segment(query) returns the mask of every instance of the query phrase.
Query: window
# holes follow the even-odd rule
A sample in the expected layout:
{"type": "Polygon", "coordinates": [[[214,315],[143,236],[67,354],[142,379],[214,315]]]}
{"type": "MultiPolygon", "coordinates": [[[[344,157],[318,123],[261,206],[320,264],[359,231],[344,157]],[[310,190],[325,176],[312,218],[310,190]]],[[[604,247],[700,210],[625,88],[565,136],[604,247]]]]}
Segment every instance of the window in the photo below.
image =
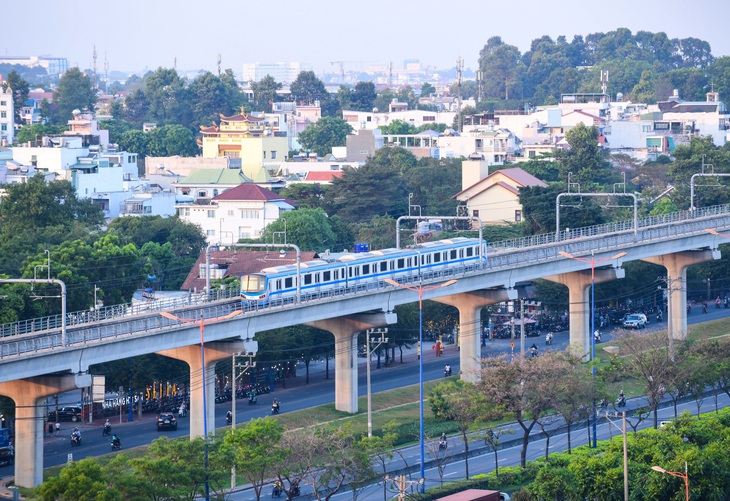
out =
{"type": "Polygon", "coordinates": [[[0,101],[0,106],[5,106],[7,105],[7,101],[0,101]]]}
{"type": "Polygon", "coordinates": [[[207,217],[210,218],[215,218],[215,210],[207,210],[207,217]]]}
{"type": "Polygon", "coordinates": [[[292,288],[293,286],[293,278],[291,277],[287,278],[285,278],[284,282],[285,288],[292,288]]]}
{"type": "Polygon", "coordinates": [[[371,122],[372,121],[372,117],[370,116],[369,115],[366,119],[367,122],[371,122]]]}
{"type": "Polygon", "coordinates": [[[304,285],[308,285],[312,284],[312,274],[307,274],[303,276],[303,281],[304,285]]]}
{"type": "Polygon", "coordinates": [[[330,271],[325,271],[322,273],[323,281],[328,282],[332,280],[331,273],[330,271]]]}
{"type": "Polygon", "coordinates": [[[450,260],[456,260],[457,258],[457,251],[455,250],[451,250],[450,253],[450,260]]]}
{"type": "Polygon", "coordinates": [[[181,216],[189,216],[190,214],[190,209],[188,208],[182,208],[178,209],[178,215],[181,216]]]}
{"type": "Polygon", "coordinates": [[[1,113],[0,111],[0,118],[7,118],[7,113],[6,111],[2,111],[1,113]]]}
{"type": "Polygon", "coordinates": [[[152,212],[152,207],[150,206],[144,206],[143,210],[144,214],[151,214],[152,212]]]}
{"type": "Polygon", "coordinates": [[[522,218],[521,210],[515,210],[515,222],[519,222],[523,219],[522,218]]]}
{"type": "Polygon", "coordinates": [[[271,160],[276,159],[276,154],[277,152],[273,150],[271,152],[271,160]]]}
{"type": "Polygon", "coordinates": [[[479,217],[479,210],[473,210],[472,213],[473,216],[475,217],[479,217]]]}
{"type": "Polygon", "coordinates": [[[7,124],[2,124],[0,130],[5,131],[7,131],[7,124]]]}
{"type": "Polygon", "coordinates": [[[198,198],[206,198],[207,196],[207,191],[203,190],[200,190],[198,193],[198,198]]]}
{"type": "Polygon", "coordinates": [[[397,269],[403,269],[405,266],[405,260],[402,258],[401,258],[397,260],[397,269]]]}
{"type": "Polygon", "coordinates": [[[368,264],[364,264],[362,268],[363,268],[363,274],[365,275],[369,275],[370,273],[370,265],[368,264]]]}
{"type": "Polygon", "coordinates": [[[435,116],[423,116],[422,119],[423,122],[435,122],[435,116]]]}
{"type": "Polygon", "coordinates": [[[388,268],[388,263],[385,261],[384,261],[380,263],[380,272],[386,272],[388,268]]]}
{"type": "Polygon", "coordinates": [[[215,230],[213,229],[211,230],[206,230],[206,235],[211,237],[215,236],[215,230]]]}
{"type": "Polygon", "coordinates": [[[264,159],[268,158],[266,156],[266,151],[263,151],[263,157],[264,159]]]}
{"type": "Polygon", "coordinates": [[[242,220],[243,219],[260,219],[261,214],[261,210],[243,209],[240,212],[242,220]]]}
{"type": "Polygon", "coordinates": [[[234,215],[234,211],[232,210],[228,210],[227,213],[228,216],[232,216],[234,215]]]}

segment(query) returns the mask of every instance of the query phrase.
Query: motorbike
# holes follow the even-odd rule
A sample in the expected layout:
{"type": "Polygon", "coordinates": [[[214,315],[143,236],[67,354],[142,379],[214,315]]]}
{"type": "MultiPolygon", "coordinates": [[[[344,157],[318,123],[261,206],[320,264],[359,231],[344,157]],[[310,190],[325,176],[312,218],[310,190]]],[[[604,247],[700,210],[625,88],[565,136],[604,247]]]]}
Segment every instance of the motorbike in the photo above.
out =
{"type": "Polygon", "coordinates": [[[707,313],[707,304],[703,303],[702,308],[703,315],[705,313],[707,313]]]}
{"type": "Polygon", "coordinates": [[[105,422],[103,429],[102,437],[103,436],[107,436],[111,435],[111,428],[112,430],[111,424],[106,424],[105,422]]]}
{"type": "Polygon", "coordinates": [[[277,481],[274,485],[272,492],[272,497],[280,497],[283,491],[281,484],[277,481]]]}
{"type": "Polygon", "coordinates": [[[444,377],[450,377],[452,374],[452,369],[451,367],[447,365],[444,370],[444,377]]]}
{"type": "Polygon", "coordinates": [[[81,437],[80,435],[72,434],[71,437],[71,445],[74,446],[79,446],[81,443],[81,437]]]}
{"type": "Polygon", "coordinates": [[[226,414],[226,424],[229,425],[231,424],[232,420],[232,416],[230,412],[226,414]]]}
{"type": "Polygon", "coordinates": [[[249,397],[248,403],[249,405],[253,405],[257,404],[257,397],[255,394],[251,394],[249,397]]]}
{"type": "Polygon", "coordinates": [[[601,335],[599,331],[595,331],[594,335],[594,339],[596,344],[601,343],[601,335]]]}
{"type": "Polygon", "coordinates": [[[548,333],[545,338],[545,344],[548,345],[552,345],[553,343],[553,337],[552,333],[548,333]]]}
{"type": "Polygon", "coordinates": [[[448,445],[446,440],[441,440],[439,443],[439,450],[446,450],[448,445]]]}
{"type": "Polygon", "coordinates": [[[272,415],[279,414],[280,408],[280,406],[277,402],[276,404],[272,404],[272,406],[271,411],[272,415]]]}
{"type": "Polygon", "coordinates": [[[622,407],[626,406],[626,400],[625,396],[619,396],[616,400],[616,407],[622,407]]]}
{"type": "Polygon", "coordinates": [[[111,449],[112,451],[117,450],[121,448],[121,440],[118,438],[117,438],[111,441],[111,449]]]}

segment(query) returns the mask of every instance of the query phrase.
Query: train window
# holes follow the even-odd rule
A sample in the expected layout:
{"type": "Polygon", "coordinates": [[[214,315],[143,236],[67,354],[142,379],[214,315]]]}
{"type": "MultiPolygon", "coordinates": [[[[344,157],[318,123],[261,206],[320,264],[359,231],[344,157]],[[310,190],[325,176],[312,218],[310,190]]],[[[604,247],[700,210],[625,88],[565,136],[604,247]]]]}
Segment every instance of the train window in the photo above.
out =
{"type": "Polygon", "coordinates": [[[314,279],[314,283],[320,283],[320,273],[317,273],[313,274],[314,279]]]}
{"type": "Polygon", "coordinates": [[[284,282],[285,288],[292,288],[293,286],[293,278],[289,277],[290,278],[285,278],[284,282]]]}
{"type": "Polygon", "coordinates": [[[259,275],[246,275],[242,277],[242,281],[241,286],[242,292],[260,292],[264,290],[265,282],[265,278],[259,275]]]}
{"type": "Polygon", "coordinates": [[[437,263],[441,261],[441,253],[438,252],[433,254],[433,259],[434,263],[437,263]]]}
{"type": "Polygon", "coordinates": [[[388,270],[388,263],[387,261],[383,261],[381,262],[380,263],[380,267],[379,267],[381,272],[384,272],[388,270]]]}
{"type": "Polygon", "coordinates": [[[396,268],[399,269],[403,269],[405,266],[405,260],[402,258],[401,258],[397,260],[397,263],[396,268]]]}
{"type": "Polygon", "coordinates": [[[282,281],[283,280],[279,279],[274,282],[274,288],[273,286],[272,290],[281,290],[281,285],[282,281]]]}
{"type": "Polygon", "coordinates": [[[457,251],[455,250],[451,250],[450,253],[450,259],[453,260],[457,259],[457,251]]]}
{"type": "Polygon", "coordinates": [[[312,274],[305,274],[303,277],[304,286],[305,285],[310,285],[312,282],[312,274]]]}
{"type": "Polygon", "coordinates": [[[469,257],[473,256],[474,254],[474,249],[473,247],[470,247],[466,248],[466,256],[469,257]]]}
{"type": "Polygon", "coordinates": [[[331,278],[332,273],[330,271],[326,271],[322,273],[324,282],[328,282],[332,280],[332,276],[331,278]]]}
{"type": "Polygon", "coordinates": [[[364,264],[362,268],[363,268],[363,275],[369,275],[370,273],[370,265],[368,264],[364,264]]]}

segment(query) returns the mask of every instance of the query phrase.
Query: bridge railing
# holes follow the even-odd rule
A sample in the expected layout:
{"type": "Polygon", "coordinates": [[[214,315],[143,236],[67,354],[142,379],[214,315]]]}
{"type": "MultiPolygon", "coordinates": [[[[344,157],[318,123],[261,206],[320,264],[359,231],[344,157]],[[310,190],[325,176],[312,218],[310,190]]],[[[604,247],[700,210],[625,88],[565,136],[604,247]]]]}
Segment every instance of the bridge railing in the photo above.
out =
{"type": "MultiPolygon", "coordinates": [[[[730,227],[730,204],[698,209],[694,211],[683,211],[640,219],[636,233],[632,221],[614,223],[570,230],[557,239],[554,233],[544,234],[492,243],[489,247],[487,269],[497,269],[532,262],[539,262],[557,258],[559,250],[577,254],[603,249],[622,248],[632,244],[700,232],[709,227],[730,227]]],[[[128,319],[141,314],[196,305],[239,297],[240,291],[235,287],[213,288],[209,293],[192,293],[181,298],[152,300],[140,303],[116,305],[102,308],[95,311],[81,311],[67,314],[68,343],[73,343],[76,338],[73,332],[81,327],[94,331],[97,339],[111,335],[130,334],[129,329],[107,320],[128,319]]],[[[26,344],[15,352],[31,351],[60,345],[61,315],[55,315],[0,325],[0,337],[47,332],[51,335],[44,341],[21,341],[26,344]]],[[[314,294],[303,294],[302,301],[328,300],[334,297],[372,291],[387,285],[382,283],[373,282],[354,288],[342,288],[314,294]]],[[[423,280],[428,281],[439,278],[450,278],[474,271],[471,267],[454,270],[446,270],[424,275],[423,280]]],[[[247,311],[286,307],[294,302],[294,297],[284,301],[263,306],[251,306],[247,311]]],[[[416,276],[402,279],[402,283],[413,284],[422,279],[416,276]]],[[[145,321],[138,327],[144,330],[160,327],[145,321]]],[[[228,312],[236,301],[231,301],[226,307],[228,312]]]]}

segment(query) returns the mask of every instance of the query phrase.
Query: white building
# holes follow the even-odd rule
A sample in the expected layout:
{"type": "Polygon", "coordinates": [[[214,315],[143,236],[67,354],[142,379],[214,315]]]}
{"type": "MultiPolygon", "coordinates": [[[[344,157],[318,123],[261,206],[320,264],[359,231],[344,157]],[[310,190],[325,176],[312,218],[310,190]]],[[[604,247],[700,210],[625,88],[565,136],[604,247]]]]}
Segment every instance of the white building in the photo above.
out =
{"type": "Polygon", "coordinates": [[[248,183],[235,187],[201,203],[176,205],[177,212],[181,219],[198,225],[206,236],[208,243],[232,243],[244,238],[258,238],[265,227],[272,222],[277,220],[282,213],[293,210],[295,203],[271,191],[253,184],[248,183]]]}
{"type": "Polygon", "coordinates": [[[451,128],[456,116],[456,112],[450,111],[443,111],[439,112],[420,110],[416,110],[396,111],[388,113],[375,111],[371,112],[367,112],[343,110],[343,119],[352,126],[355,131],[364,130],[373,130],[382,126],[389,126],[394,120],[399,120],[415,127],[419,127],[425,124],[445,124],[451,128]]]}
{"type": "Polygon", "coordinates": [[[13,91],[9,87],[4,88],[1,74],[0,76],[0,146],[8,146],[12,144],[14,140],[14,110],[13,91]]]}
{"type": "Polygon", "coordinates": [[[288,85],[296,79],[301,71],[301,65],[297,62],[287,62],[265,63],[258,62],[243,64],[242,71],[242,81],[247,82],[259,82],[269,74],[276,82],[288,85]]]}
{"type": "Polygon", "coordinates": [[[60,76],[68,70],[68,60],[65,58],[57,58],[46,56],[19,56],[21,57],[7,56],[4,57],[0,56],[0,64],[20,65],[32,68],[40,67],[45,68],[49,76],[60,76]]]}

